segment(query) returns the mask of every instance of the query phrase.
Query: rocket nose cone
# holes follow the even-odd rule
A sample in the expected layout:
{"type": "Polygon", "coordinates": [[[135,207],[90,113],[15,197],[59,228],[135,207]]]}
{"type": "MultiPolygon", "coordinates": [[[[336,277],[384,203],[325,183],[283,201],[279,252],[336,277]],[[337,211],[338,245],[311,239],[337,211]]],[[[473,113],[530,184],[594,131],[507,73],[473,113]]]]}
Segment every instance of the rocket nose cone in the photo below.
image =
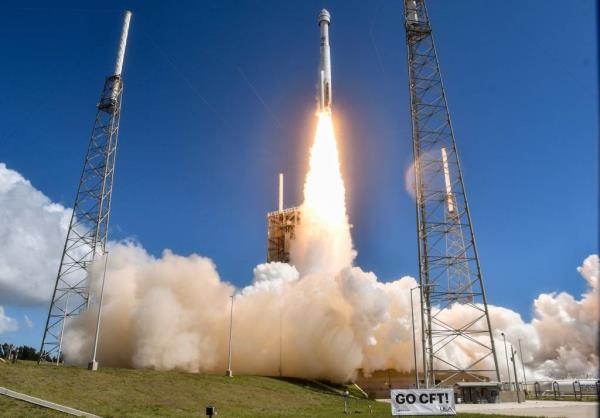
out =
{"type": "Polygon", "coordinates": [[[317,19],[319,26],[323,21],[329,23],[330,23],[331,19],[331,15],[330,14],[326,9],[322,9],[318,15],[317,19]]]}

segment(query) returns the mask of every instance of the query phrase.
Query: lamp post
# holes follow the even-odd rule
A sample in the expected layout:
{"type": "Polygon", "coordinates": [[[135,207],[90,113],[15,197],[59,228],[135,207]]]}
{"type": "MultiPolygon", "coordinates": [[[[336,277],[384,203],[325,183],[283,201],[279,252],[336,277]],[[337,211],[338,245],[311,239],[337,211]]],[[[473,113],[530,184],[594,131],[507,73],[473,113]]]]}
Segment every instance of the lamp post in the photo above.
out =
{"type": "Polygon", "coordinates": [[[62,349],[62,345],[64,332],[67,322],[67,318],[68,318],[67,314],[68,310],[69,300],[71,293],[68,293],[67,296],[66,300],[64,313],[63,318],[63,325],[61,329],[58,351],[56,365],[58,366],[60,362],[60,360],[62,349]]]}
{"type": "Polygon", "coordinates": [[[283,300],[280,305],[279,318],[279,366],[278,370],[279,374],[279,377],[282,377],[282,342],[283,338],[282,331],[282,316],[283,300]]]}
{"type": "MultiPolygon", "coordinates": [[[[96,331],[95,335],[93,352],[92,361],[88,365],[88,369],[92,371],[96,371],[98,367],[98,363],[96,360],[97,348],[99,336],[102,308],[103,299],[105,282],[106,276],[106,272],[108,256],[108,250],[105,254],[105,259],[101,289],[100,293],[100,297],[97,318],[96,331]]],[[[63,325],[64,328],[64,322],[63,325]]]]}
{"type": "Polygon", "coordinates": [[[414,358],[415,376],[415,380],[416,388],[418,389],[420,388],[419,383],[419,376],[417,358],[416,345],[415,328],[414,319],[413,296],[413,290],[420,289],[420,285],[410,289],[411,313],[412,335],[413,350],[414,358]]]}
{"type": "Polygon", "coordinates": [[[226,371],[226,376],[228,377],[232,377],[231,363],[232,345],[232,328],[233,314],[234,296],[236,295],[231,295],[230,298],[231,298],[230,317],[229,338],[228,360],[228,367],[226,371]]]}
{"type": "Polygon", "coordinates": [[[506,362],[508,377],[509,386],[509,390],[512,391],[512,385],[510,373],[509,360],[507,349],[506,341],[506,337],[504,332],[501,332],[502,337],[503,337],[505,352],[506,362]]]}
{"type": "Polygon", "coordinates": [[[519,337],[518,341],[519,349],[519,353],[521,361],[522,368],[524,381],[524,384],[527,385],[526,375],[524,365],[523,358],[524,360],[521,344],[521,340],[519,337]]]}
{"type": "Polygon", "coordinates": [[[516,364],[514,354],[515,356],[516,352],[513,348],[512,343],[511,345],[511,360],[513,364],[514,375],[515,377],[515,387],[517,394],[517,399],[518,403],[521,403],[520,393],[518,385],[518,378],[516,368],[516,364]]]}

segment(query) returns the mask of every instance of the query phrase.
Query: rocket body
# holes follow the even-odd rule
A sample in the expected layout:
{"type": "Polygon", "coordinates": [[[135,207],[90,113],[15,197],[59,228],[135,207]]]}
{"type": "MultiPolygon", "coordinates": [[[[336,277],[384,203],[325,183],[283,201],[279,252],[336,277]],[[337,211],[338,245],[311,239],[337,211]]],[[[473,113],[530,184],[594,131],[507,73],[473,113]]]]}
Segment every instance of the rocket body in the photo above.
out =
{"type": "Polygon", "coordinates": [[[329,28],[331,17],[328,11],[323,9],[319,14],[317,19],[320,31],[320,52],[318,94],[319,108],[320,112],[331,110],[332,98],[331,67],[330,53],[329,36],[329,28]]]}

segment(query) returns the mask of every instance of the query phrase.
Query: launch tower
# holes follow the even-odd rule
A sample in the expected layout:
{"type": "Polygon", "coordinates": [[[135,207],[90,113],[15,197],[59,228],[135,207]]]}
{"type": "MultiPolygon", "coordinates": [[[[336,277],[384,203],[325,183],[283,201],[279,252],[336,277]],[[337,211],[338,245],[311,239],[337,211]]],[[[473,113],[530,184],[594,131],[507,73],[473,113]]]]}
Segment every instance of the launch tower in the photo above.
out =
{"type": "Polygon", "coordinates": [[[291,240],[295,239],[295,228],[300,223],[301,215],[299,207],[295,207],[284,209],[283,200],[283,174],[279,173],[279,180],[278,211],[268,212],[267,219],[268,241],[267,258],[267,262],[277,262],[290,263],[290,246],[291,240]]]}
{"type": "Polygon", "coordinates": [[[59,267],[40,350],[40,362],[44,359],[60,361],[63,332],[68,318],[79,314],[87,308],[89,303],[88,284],[88,269],[96,258],[105,254],[108,231],[120,116],[123,87],[122,72],[131,12],[125,11],[118,52],[113,75],[106,78],[97,108],[97,112],[77,191],[71,219],[59,267]]]}
{"type": "Polygon", "coordinates": [[[466,375],[480,381],[486,373],[493,379],[500,380],[486,297],[457,150],[430,23],[424,0],[404,0],[406,39],[407,45],[415,179],[421,306],[423,365],[426,388],[450,384],[466,375]],[[466,364],[459,364],[448,355],[454,346],[475,354],[466,364]],[[444,314],[456,303],[462,304],[463,314],[451,320],[444,314]]]}

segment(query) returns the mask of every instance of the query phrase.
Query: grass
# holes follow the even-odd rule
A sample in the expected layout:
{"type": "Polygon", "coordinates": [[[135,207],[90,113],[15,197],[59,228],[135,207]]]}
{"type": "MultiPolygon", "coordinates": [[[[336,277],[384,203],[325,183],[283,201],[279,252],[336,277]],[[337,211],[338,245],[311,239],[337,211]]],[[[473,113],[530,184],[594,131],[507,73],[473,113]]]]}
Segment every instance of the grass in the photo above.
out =
{"type": "MultiPolygon", "coordinates": [[[[312,417],[343,417],[343,398],[312,382],[300,379],[251,376],[236,376],[230,379],[220,375],[126,369],[101,368],[96,372],[73,366],[38,365],[34,362],[20,362],[16,365],[0,363],[0,386],[105,417],[204,417],[205,405],[215,405],[219,417],[312,417]]],[[[56,412],[0,395],[0,417],[54,417],[63,415],[56,412]]],[[[350,406],[351,414],[372,417],[391,417],[390,405],[363,399],[352,399],[350,406]],[[373,411],[369,415],[369,405],[373,411]]],[[[499,415],[457,414],[464,418],[493,418],[499,415]]]]}
{"type": "Polygon", "coordinates": [[[66,415],[57,411],[53,411],[48,409],[4,396],[0,395],[0,416],[4,417],[19,418],[59,417],[65,417],[66,415]]]}

